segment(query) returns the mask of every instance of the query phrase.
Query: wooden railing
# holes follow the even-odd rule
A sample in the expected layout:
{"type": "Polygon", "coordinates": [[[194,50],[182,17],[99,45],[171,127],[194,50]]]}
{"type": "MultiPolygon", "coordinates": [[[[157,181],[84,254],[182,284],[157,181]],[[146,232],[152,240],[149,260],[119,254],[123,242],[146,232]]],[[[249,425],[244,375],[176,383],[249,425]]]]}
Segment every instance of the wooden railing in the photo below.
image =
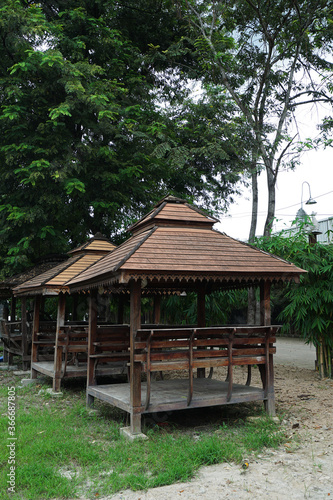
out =
{"type": "Polygon", "coordinates": [[[228,367],[228,387],[227,400],[231,400],[233,385],[233,367],[237,365],[245,365],[249,367],[247,385],[251,382],[251,365],[264,365],[266,382],[264,380],[264,387],[268,388],[268,383],[270,379],[270,356],[276,352],[274,345],[276,340],[275,336],[280,326],[245,326],[243,327],[234,327],[163,329],[141,329],[137,331],[134,346],[134,363],[140,363],[143,371],[147,373],[147,389],[145,407],[146,411],[150,403],[151,381],[151,374],[158,371],[188,370],[189,380],[189,386],[187,404],[190,405],[193,395],[193,370],[199,368],[211,368],[223,366],[228,367]]]}
{"type": "Polygon", "coordinates": [[[127,371],[129,360],[130,362],[130,354],[129,350],[130,346],[130,329],[129,325],[99,325],[97,328],[96,336],[93,340],[90,347],[89,358],[91,364],[88,376],[88,385],[94,385],[96,382],[96,373],[98,366],[108,363],[121,363],[121,371],[127,371]]]}
{"type": "Polygon", "coordinates": [[[59,329],[55,347],[55,378],[62,378],[66,376],[69,363],[77,366],[81,363],[87,363],[88,341],[88,325],[81,325],[71,324],[62,326],[59,329]]]}
{"type": "Polygon", "coordinates": [[[56,321],[40,321],[39,326],[39,331],[32,335],[32,362],[41,361],[54,360],[54,349],[56,338],[56,321]]]}
{"type": "Polygon", "coordinates": [[[93,385],[98,367],[107,363],[113,363],[122,362],[125,372],[130,358],[129,347],[130,343],[129,338],[129,325],[97,325],[96,336],[91,344],[89,354],[88,337],[88,326],[67,324],[59,329],[56,347],[55,364],[55,379],[59,380],[67,375],[68,365],[72,364],[78,367],[90,359],[91,368],[90,372],[91,376],[87,383],[93,385]]]}

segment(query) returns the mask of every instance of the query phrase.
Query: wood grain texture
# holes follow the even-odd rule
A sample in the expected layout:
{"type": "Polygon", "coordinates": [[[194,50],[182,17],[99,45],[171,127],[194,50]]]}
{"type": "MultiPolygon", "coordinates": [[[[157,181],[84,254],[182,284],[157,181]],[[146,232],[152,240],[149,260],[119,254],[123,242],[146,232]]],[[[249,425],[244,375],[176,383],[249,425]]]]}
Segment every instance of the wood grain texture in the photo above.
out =
{"type": "MultiPolygon", "coordinates": [[[[134,235],[108,255],[79,275],[67,282],[68,286],[84,287],[93,282],[96,286],[119,270],[127,274],[129,278],[144,272],[148,274],[161,276],[159,273],[167,273],[181,280],[181,273],[193,274],[193,280],[197,274],[206,274],[219,276],[220,280],[226,277],[239,280],[260,278],[269,276],[273,279],[296,279],[305,271],[282,259],[269,254],[217,231],[212,228],[214,220],[200,213],[185,203],[175,203],[166,201],[132,227],[134,235]]],[[[163,279],[158,276],[157,280],[163,279]]]]}

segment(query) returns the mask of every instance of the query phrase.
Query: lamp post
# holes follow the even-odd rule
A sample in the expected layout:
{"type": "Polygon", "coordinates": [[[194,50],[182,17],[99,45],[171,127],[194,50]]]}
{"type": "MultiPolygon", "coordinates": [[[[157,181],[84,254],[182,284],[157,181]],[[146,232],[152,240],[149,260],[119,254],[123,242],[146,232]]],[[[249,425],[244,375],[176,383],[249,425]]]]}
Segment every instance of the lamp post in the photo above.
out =
{"type": "Polygon", "coordinates": [[[309,189],[309,197],[308,201],[304,204],[309,205],[315,204],[317,203],[316,200],[313,199],[311,195],[311,191],[309,183],[306,181],[305,180],[302,184],[301,204],[301,208],[303,208],[303,188],[304,184],[307,184],[309,189]]]}
{"type": "MultiPolygon", "coordinates": [[[[315,218],[315,213],[312,213],[312,215],[308,217],[310,218],[312,223],[313,224],[309,225],[307,223],[308,231],[308,236],[310,245],[314,245],[317,241],[317,235],[321,234],[317,220],[315,218]]],[[[304,184],[307,184],[309,191],[309,199],[304,203],[307,205],[312,205],[317,203],[315,199],[312,198],[311,193],[310,184],[306,181],[305,180],[302,184],[301,199],[301,208],[299,212],[301,212],[300,216],[306,220],[308,216],[305,212],[303,208],[303,190],[304,184]]]]}

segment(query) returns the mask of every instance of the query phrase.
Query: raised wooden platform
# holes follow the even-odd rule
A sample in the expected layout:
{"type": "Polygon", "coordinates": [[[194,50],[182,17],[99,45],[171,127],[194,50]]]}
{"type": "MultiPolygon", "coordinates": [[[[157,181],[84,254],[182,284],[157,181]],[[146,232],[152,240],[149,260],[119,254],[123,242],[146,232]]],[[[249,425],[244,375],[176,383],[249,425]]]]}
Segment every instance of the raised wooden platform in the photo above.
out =
{"type": "MultiPolygon", "coordinates": [[[[123,373],[126,374],[127,372],[127,367],[122,363],[113,363],[111,364],[99,365],[96,371],[96,376],[118,375],[123,373]]],[[[66,371],[62,378],[81,378],[79,377],[87,378],[87,363],[81,363],[77,366],[68,364],[66,367],[66,371]]],[[[31,368],[36,371],[44,375],[49,376],[55,378],[54,361],[41,361],[37,362],[31,362],[31,368]]]]}
{"type": "MultiPolygon", "coordinates": [[[[189,379],[177,379],[156,381],[152,381],[151,388],[150,404],[146,411],[144,407],[144,402],[146,398],[146,390],[147,384],[142,381],[141,390],[141,413],[148,413],[186,409],[239,403],[252,401],[265,400],[264,390],[259,388],[236,384],[233,385],[232,398],[228,401],[227,396],[229,383],[205,378],[193,378],[193,396],[190,405],[187,404],[189,379]]],[[[126,383],[122,384],[112,384],[91,386],[87,387],[87,395],[109,403],[130,413],[131,412],[130,395],[130,384],[126,383]]]]}

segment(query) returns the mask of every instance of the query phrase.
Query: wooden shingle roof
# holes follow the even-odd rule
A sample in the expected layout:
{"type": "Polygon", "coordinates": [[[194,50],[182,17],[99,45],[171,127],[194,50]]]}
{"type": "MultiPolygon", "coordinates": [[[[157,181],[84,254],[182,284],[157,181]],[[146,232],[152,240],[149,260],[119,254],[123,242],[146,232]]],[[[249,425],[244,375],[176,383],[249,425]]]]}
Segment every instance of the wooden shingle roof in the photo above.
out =
{"type": "Polygon", "coordinates": [[[117,247],[108,240],[97,233],[96,235],[83,245],[69,252],[72,256],[64,262],[47,270],[47,271],[36,276],[30,280],[26,281],[13,289],[14,295],[21,295],[52,292],[57,293],[61,291],[66,282],[76,277],[81,273],[100,260],[104,256],[108,254],[117,247]]]}
{"type": "Polygon", "coordinates": [[[238,241],[211,228],[215,220],[207,216],[182,200],[174,199],[165,199],[148,215],[132,226],[133,236],[115,250],[75,278],[71,279],[67,285],[76,289],[119,283],[126,284],[131,278],[148,280],[148,283],[174,282],[178,280],[194,281],[199,280],[214,281],[253,282],[261,279],[278,280],[298,280],[300,274],[305,271],[286,261],[249,245],[238,241]]]}
{"type": "Polygon", "coordinates": [[[103,253],[107,253],[115,249],[117,247],[100,233],[95,233],[97,234],[88,241],[82,245],[68,252],[69,255],[75,255],[84,251],[103,253]]]}
{"type": "Polygon", "coordinates": [[[12,290],[16,287],[27,281],[32,279],[37,276],[53,268],[58,264],[63,262],[68,259],[68,256],[60,254],[52,254],[44,257],[35,265],[18,274],[7,278],[0,283],[0,299],[6,299],[12,297],[12,290]]]}
{"type": "Polygon", "coordinates": [[[145,229],[150,228],[156,225],[163,226],[183,226],[208,227],[212,227],[214,223],[219,221],[217,219],[208,216],[203,212],[197,208],[189,204],[184,200],[172,196],[168,196],[161,200],[154,208],[154,209],[134,224],[128,228],[128,231],[135,234],[145,229]]]}

